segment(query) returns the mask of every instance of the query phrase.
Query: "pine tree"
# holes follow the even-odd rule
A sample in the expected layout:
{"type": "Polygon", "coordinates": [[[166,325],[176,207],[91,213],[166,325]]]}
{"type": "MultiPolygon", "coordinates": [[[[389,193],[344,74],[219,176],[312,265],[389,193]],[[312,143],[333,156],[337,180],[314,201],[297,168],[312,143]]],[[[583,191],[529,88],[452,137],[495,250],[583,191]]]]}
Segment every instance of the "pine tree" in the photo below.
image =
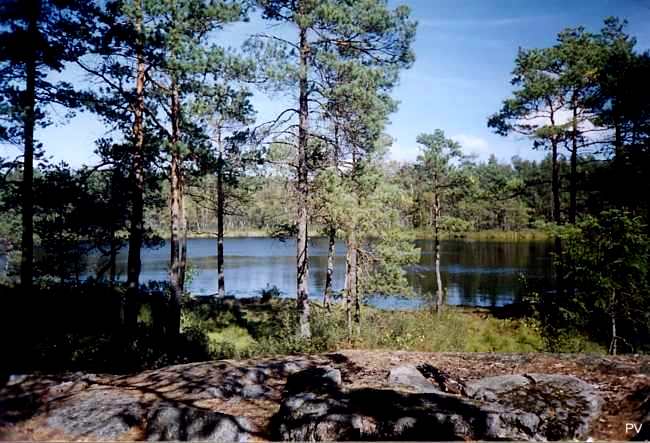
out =
{"type": "Polygon", "coordinates": [[[296,226],[297,238],[297,308],[299,320],[298,334],[303,337],[310,337],[308,290],[308,236],[310,175],[318,164],[314,160],[315,153],[310,148],[310,138],[320,137],[312,121],[318,113],[326,113],[326,105],[321,99],[331,92],[329,86],[321,84],[318,72],[330,70],[333,63],[357,61],[357,69],[361,69],[364,63],[387,69],[410,64],[413,58],[410,45],[414,37],[415,25],[409,19],[409,9],[403,6],[390,10],[384,0],[366,0],[354,2],[339,0],[318,1],[314,0],[262,0],[261,4],[264,18],[289,24],[296,30],[296,38],[290,41],[275,35],[259,35],[251,41],[250,48],[258,54],[258,59],[267,61],[265,73],[270,80],[275,80],[275,88],[296,91],[297,107],[285,111],[282,115],[294,113],[297,117],[296,133],[292,134],[296,151],[296,175],[295,186],[297,202],[296,226]]]}
{"type": "MultiPolygon", "coordinates": [[[[203,205],[207,204],[211,211],[217,216],[217,271],[218,279],[217,296],[225,297],[224,244],[224,222],[227,213],[231,213],[234,206],[239,202],[246,200],[250,191],[245,185],[243,177],[262,163],[262,151],[253,134],[244,126],[253,122],[254,112],[250,101],[251,93],[244,88],[239,89],[225,88],[221,85],[217,84],[211,86],[212,92],[205,90],[196,112],[209,133],[212,147],[211,158],[205,166],[208,174],[217,176],[213,187],[208,186],[209,194],[206,196],[198,190],[198,198],[203,205]]],[[[251,65],[240,60],[243,64],[238,74],[243,78],[248,77],[251,65]]],[[[204,189],[207,182],[203,181],[198,184],[204,189]]]]}
{"type": "Polygon", "coordinates": [[[0,3],[0,108],[3,112],[0,118],[0,140],[23,145],[22,198],[21,284],[28,290],[32,286],[34,243],[33,235],[34,199],[34,157],[39,154],[40,146],[34,136],[35,128],[51,124],[45,109],[52,104],[73,108],[78,106],[80,98],[69,83],[49,81],[49,74],[62,71],[67,62],[74,61],[84,53],[83,37],[88,24],[81,18],[92,8],[83,1],[70,0],[64,1],[40,0],[7,0],[0,3]]]}
{"type": "Polygon", "coordinates": [[[166,139],[165,150],[169,163],[170,195],[170,286],[171,290],[168,334],[175,335],[180,331],[180,304],[184,289],[187,260],[187,228],[185,212],[185,193],[188,172],[201,170],[196,164],[209,152],[209,136],[196,120],[196,105],[201,103],[201,96],[215,92],[210,86],[231,78],[241,67],[233,63],[229,53],[221,47],[210,43],[210,33],[243,18],[246,10],[242,2],[236,1],[167,0],[148,3],[146,11],[149,25],[154,29],[157,40],[156,57],[147,77],[153,83],[159,111],[164,115],[164,120],[154,119],[161,134],[166,139]]]}
{"type": "Polygon", "coordinates": [[[565,131],[560,118],[562,112],[568,109],[560,79],[560,66],[556,48],[528,50],[520,49],[516,59],[511,82],[516,88],[512,97],[504,101],[501,110],[489,118],[487,125],[501,135],[506,135],[513,132],[531,137],[534,147],[550,147],[551,152],[552,170],[551,186],[552,190],[552,207],[553,221],[557,224],[561,223],[559,149],[565,135],[565,131]]]}
{"type": "Polygon", "coordinates": [[[425,189],[424,198],[430,210],[434,244],[434,261],[436,280],[436,293],[435,302],[436,312],[440,313],[444,305],[444,293],[440,271],[441,253],[440,235],[444,212],[443,205],[449,200],[450,196],[457,192],[468,183],[469,179],[460,166],[465,159],[459,143],[445,137],[443,130],[437,130],[432,134],[419,134],[416,141],[422,146],[422,153],[418,158],[417,173],[425,189]]]}

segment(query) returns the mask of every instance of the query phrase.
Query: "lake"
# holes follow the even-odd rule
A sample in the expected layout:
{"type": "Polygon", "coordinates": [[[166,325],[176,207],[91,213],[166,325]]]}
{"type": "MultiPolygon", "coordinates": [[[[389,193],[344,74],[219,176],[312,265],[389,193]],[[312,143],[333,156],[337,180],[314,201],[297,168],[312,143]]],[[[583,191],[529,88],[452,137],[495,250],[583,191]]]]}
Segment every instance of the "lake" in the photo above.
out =
{"type": "MultiPolygon", "coordinates": [[[[454,305],[499,306],[520,300],[522,293],[522,276],[542,287],[549,286],[551,279],[551,243],[538,241],[514,242],[448,240],[442,241],[441,270],[443,283],[447,290],[447,303],[454,305]]],[[[283,242],[272,238],[241,237],[237,238],[226,238],[224,242],[226,291],[228,295],[241,296],[259,295],[260,290],[268,286],[275,286],[286,296],[295,297],[296,274],[295,257],[295,240],[283,242]]],[[[395,309],[413,309],[421,305],[424,297],[434,292],[433,240],[418,240],[416,245],[423,251],[420,263],[407,269],[409,283],[420,297],[412,298],[392,297],[370,298],[369,303],[381,307],[395,309]]],[[[189,239],[188,244],[188,253],[191,269],[190,293],[198,295],[214,294],[217,290],[216,253],[216,239],[189,239]]],[[[327,253],[327,241],[323,238],[314,238],[309,243],[310,264],[309,289],[312,297],[321,299],[325,280],[327,253]]],[[[142,252],[143,267],[140,281],[167,280],[169,248],[165,246],[157,249],[147,249],[142,252]]],[[[334,290],[342,290],[344,282],[345,262],[345,246],[343,242],[337,242],[334,278],[334,290]]],[[[118,256],[118,269],[123,279],[126,270],[126,249],[118,256]]]]}

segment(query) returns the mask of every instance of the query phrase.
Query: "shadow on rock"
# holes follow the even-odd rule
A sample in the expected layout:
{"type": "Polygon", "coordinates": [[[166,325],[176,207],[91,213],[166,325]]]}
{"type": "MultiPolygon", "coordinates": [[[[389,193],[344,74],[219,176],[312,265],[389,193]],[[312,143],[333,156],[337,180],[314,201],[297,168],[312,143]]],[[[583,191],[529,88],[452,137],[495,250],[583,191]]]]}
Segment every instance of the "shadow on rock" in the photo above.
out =
{"type": "Polygon", "coordinates": [[[312,368],[289,377],[281,408],[273,420],[274,438],[287,441],[340,440],[459,440],[475,439],[496,440],[554,440],[584,437],[592,420],[598,415],[600,403],[587,384],[580,380],[543,376],[493,380],[487,379],[477,386],[468,386],[469,398],[442,392],[433,385],[425,386],[426,380],[415,368],[402,368],[389,375],[389,381],[402,387],[407,386],[416,392],[405,392],[400,390],[363,388],[346,390],[342,386],[338,369],[326,368],[312,368]],[[514,403],[513,396],[521,395],[522,400],[534,390],[541,392],[532,403],[532,409],[514,403]],[[562,426],[550,419],[556,414],[569,418],[562,426]],[[569,408],[579,412],[569,417],[569,408]]]}

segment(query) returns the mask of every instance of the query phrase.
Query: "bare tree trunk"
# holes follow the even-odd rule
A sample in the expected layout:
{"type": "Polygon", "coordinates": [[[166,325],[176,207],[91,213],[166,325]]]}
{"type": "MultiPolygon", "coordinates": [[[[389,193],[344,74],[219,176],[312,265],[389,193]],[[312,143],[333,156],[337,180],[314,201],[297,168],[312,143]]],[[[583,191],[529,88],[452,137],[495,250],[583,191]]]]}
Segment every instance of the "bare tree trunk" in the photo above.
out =
{"type": "Polygon", "coordinates": [[[441,212],[439,195],[436,193],[434,196],[433,212],[434,242],[434,256],[436,280],[436,312],[439,316],[441,314],[444,306],[444,302],[442,282],[440,270],[441,246],[440,241],[439,224],[440,210],[441,212]]]}
{"type": "Polygon", "coordinates": [[[354,300],[355,309],[354,320],[356,328],[356,334],[358,338],[361,334],[361,305],[360,298],[361,294],[359,290],[359,259],[358,246],[355,253],[355,259],[356,261],[354,269],[354,281],[355,283],[354,300]]]}
{"type": "Polygon", "coordinates": [[[187,256],[187,240],[188,228],[185,208],[184,187],[182,172],[181,171],[180,196],[179,194],[180,208],[180,225],[181,229],[180,246],[180,286],[183,292],[185,291],[186,287],[187,256]]]}
{"type": "Polygon", "coordinates": [[[34,252],[33,235],[34,194],[33,189],[34,132],[36,117],[36,88],[37,60],[38,20],[41,9],[41,0],[33,0],[29,9],[27,61],[25,65],[26,83],[24,107],[24,156],[22,186],[22,227],[21,254],[21,284],[26,293],[31,290],[33,278],[33,256],[34,252]]]}
{"type": "MultiPolygon", "coordinates": [[[[552,142],[552,192],[553,204],[552,211],[554,223],[558,225],[561,224],[560,195],[560,180],[558,156],[558,145],[557,140],[553,139],[552,142]]],[[[555,251],[558,256],[561,252],[561,242],[560,238],[556,236],[555,239],[555,251]]]]}
{"type": "Polygon", "coordinates": [[[309,318],[310,310],[308,296],[308,252],[307,248],[308,242],[308,176],[307,155],[308,133],[308,117],[309,113],[308,104],[309,91],[308,90],[309,48],[306,28],[300,28],[300,55],[299,106],[298,151],[297,191],[298,195],[297,231],[297,308],[299,319],[299,328],[298,333],[300,337],[306,338],[311,336],[309,318]]]}
{"type": "Polygon", "coordinates": [[[345,289],[346,309],[346,313],[348,332],[348,339],[351,340],[352,336],[352,304],[357,300],[357,249],[354,231],[352,231],[347,240],[346,265],[346,285],[345,289]]]}
{"type": "Polygon", "coordinates": [[[220,154],[218,161],[217,182],[217,260],[218,282],[218,297],[225,297],[225,284],[224,261],[224,198],[225,196],[223,186],[223,160],[220,154]]]}
{"type": "Polygon", "coordinates": [[[572,129],[572,142],[570,162],[570,197],[569,220],[569,224],[575,224],[577,215],[577,165],[578,143],[578,124],[577,105],[574,99],[573,104],[572,129]]]}
{"type": "Polygon", "coordinates": [[[170,206],[171,224],[170,229],[171,233],[170,240],[170,285],[171,293],[168,328],[167,333],[171,336],[177,335],[180,331],[181,299],[183,290],[181,278],[181,228],[182,218],[181,214],[182,208],[181,196],[182,192],[182,175],[180,154],[178,150],[179,134],[179,119],[180,105],[175,83],[172,83],[171,115],[172,127],[171,145],[172,149],[170,175],[170,206]]]}
{"type": "Polygon", "coordinates": [[[185,218],[183,215],[183,197],[181,197],[181,219],[182,233],[180,241],[180,285],[183,291],[187,290],[186,289],[186,283],[187,261],[187,226],[185,218]]]}
{"type": "Polygon", "coordinates": [[[136,327],[137,319],[137,299],[139,288],[139,279],[141,271],[141,252],[144,234],[144,153],[144,127],[143,123],[145,103],[144,99],[145,65],[143,55],[142,38],[140,34],[142,30],[142,5],[140,1],[136,3],[138,10],[135,25],[138,39],[136,49],[136,63],[137,67],[134,112],[134,121],[132,129],[133,142],[131,155],[132,161],[130,173],[131,205],[127,270],[127,293],[124,307],[125,319],[125,327],[130,328],[136,327]]]}
{"type": "Polygon", "coordinates": [[[558,226],[561,222],[560,193],[560,176],[558,156],[558,145],[557,141],[552,141],[552,190],[553,206],[552,210],[553,216],[553,220],[558,226]]]}
{"type": "Polygon", "coordinates": [[[621,160],[623,157],[623,141],[621,125],[620,119],[618,115],[614,115],[614,141],[615,155],[615,159],[621,160]]]}
{"type": "Polygon", "coordinates": [[[328,230],[328,247],[327,266],[326,277],[323,302],[326,309],[329,314],[331,311],[331,297],[333,277],[334,267],[335,254],[336,238],[336,229],[331,225],[328,230]]]}
{"type": "Polygon", "coordinates": [[[617,355],[617,342],[618,338],[617,334],[616,315],[616,293],[613,289],[610,298],[610,310],[611,332],[611,340],[609,350],[610,355],[617,355]]]}
{"type": "Polygon", "coordinates": [[[116,279],[117,272],[116,267],[116,261],[117,253],[119,248],[117,243],[114,228],[111,233],[111,240],[109,256],[109,278],[110,286],[114,286],[116,279]]]}

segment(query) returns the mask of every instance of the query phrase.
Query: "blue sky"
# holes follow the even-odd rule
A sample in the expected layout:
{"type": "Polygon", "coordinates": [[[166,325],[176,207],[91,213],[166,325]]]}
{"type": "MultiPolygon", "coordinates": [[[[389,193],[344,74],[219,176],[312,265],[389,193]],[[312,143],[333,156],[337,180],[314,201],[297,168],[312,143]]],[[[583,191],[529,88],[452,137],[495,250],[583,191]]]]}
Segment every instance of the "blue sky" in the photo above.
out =
{"type": "MultiPolygon", "coordinates": [[[[486,126],[487,116],[496,111],[511,90],[509,80],[517,49],[549,46],[554,43],[555,36],[562,28],[583,25],[594,32],[599,29],[605,16],[615,15],[629,20],[628,32],[637,38],[639,50],[650,49],[650,0],[437,0],[390,0],[391,6],[402,2],[411,6],[413,16],[419,23],[415,45],[416,61],[412,68],[404,73],[394,95],[400,102],[398,113],[393,114],[386,132],[395,139],[389,157],[399,160],[414,160],[418,152],[415,140],[419,133],[443,129],[447,135],[460,141],[467,153],[476,153],[483,160],[493,153],[500,159],[509,160],[514,154],[527,158],[541,158],[543,153],[532,151],[530,140],[513,137],[504,138],[493,134],[486,126]]],[[[54,161],[64,160],[75,166],[94,163],[94,140],[107,134],[106,129],[92,115],[82,114],[69,121],[41,130],[37,135],[54,161]]],[[[238,46],[249,33],[261,31],[260,27],[266,24],[255,18],[248,24],[236,25],[222,35],[231,46],[238,46]]],[[[259,120],[265,119],[282,109],[280,101],[256,92],[255,101],[259,120]]]]}

